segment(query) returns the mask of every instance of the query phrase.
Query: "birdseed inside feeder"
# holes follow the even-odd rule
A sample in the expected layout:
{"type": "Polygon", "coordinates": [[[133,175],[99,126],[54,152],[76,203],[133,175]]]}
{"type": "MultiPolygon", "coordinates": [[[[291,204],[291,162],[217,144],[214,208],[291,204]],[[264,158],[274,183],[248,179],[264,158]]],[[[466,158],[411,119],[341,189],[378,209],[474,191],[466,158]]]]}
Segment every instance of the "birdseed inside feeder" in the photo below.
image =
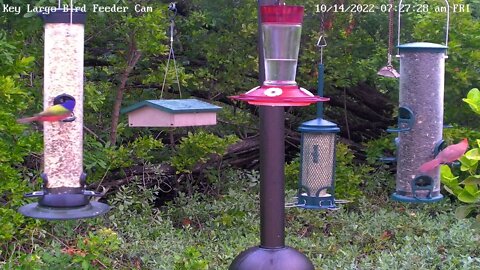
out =
{"type": "Polygon", "coordinates": [[[54,105],[63,99],[73,99],[76,103],[73,113],[74,117],[65,121],[43,122],[44,138],[44,171],[41,176],[44,182],[43,190],[24,195],[31,198],[35,197],[39,198],[39,202],[26,205],[18,210],[23,214],[34,218],[51,219],[74,219],[92,217],[109,211],[109,206],[101,203],[88,201],[91,196],[101,196],[100,194],[86,190],[86,175],[83,171],[83,84],[84,28],[86,13],[78,11],[58,9],[48,14],[40,14],[45,23],[44,74],[44,108],[54,105]]]}
{"type": "MultiPolygon", "coordinates": [[[[444,126],[443,121],[445,60],[448,47],[449,11],[449,3],[445,0],[447,12],[445,45],[425,42],[417,42],[400,45],[400,24],[401,12],[398,13],[398,45],[400,61],[399,118],[399,127],[395,129],[390,129],[389,132],[398,132],[397,159],[396,190],[392,197],[395,200],[406,202],[434,202],[444,198],[440,191],[440,180],[438,167],[426,175],[418,170],[420,165],[430,160],[434,159],[443,144],[442,135],[444,126]]],[[[401,0],[399,5],[403,4],[401,0]]]]}

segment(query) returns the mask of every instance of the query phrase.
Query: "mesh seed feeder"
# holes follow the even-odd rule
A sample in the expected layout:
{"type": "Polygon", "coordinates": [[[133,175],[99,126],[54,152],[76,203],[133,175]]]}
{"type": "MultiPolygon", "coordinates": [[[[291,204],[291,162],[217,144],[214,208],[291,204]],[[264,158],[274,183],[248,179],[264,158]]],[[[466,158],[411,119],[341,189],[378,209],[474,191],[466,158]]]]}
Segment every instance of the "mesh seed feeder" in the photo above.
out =
{"type": "Polygon", "coordinates": [[[265,80],[262,86],[255,87],[246,93],[231,97],[231,98],[248,102],[253,105],[274,106],[306,106],[318,102],[327,101],[330,99],[322,97],[315,96],[307,90],[298,86],[295,80],[304,10],[303,6],[295,6],[280,5],[276,6],[262,6],[261,11],[261,23],[264,47],[263,45],[264,54],[265,80]],[[291,42],[284,42],[287,40],[291,42]]]}
{"type": "MultiPolygon", "coordinates": [[[[297,206],[308,209],[335,209],[334,186],[335,164],[336,135],[340,130],[336,124],[323,119],[323,103],[317,103],[317,118],[303,123],[298,127],[301,134],[301,166],[297,206]]],[[[323,33],[317,43],[321,53],[320,62],[318,66],[318,95],[323,97],[324,79],[323,50],[327,45],[323,33]]]]}
{"type": "Polygon", "coordinates": [[[92,196],[98,197],[102,194],[86,190],[86,175],[83,171],[83,65],[85,12],[58,9],[48,14],[41,14],[45,24],[44,75],[44,108],[48,107],[54,104],[62,103],[62,100],[73,99],[76,103],[73,113],[74,116],[60,122],[44,122],[44,171],[41,175],[43,182],[43,190],[25,194],[26,198],[39,198],[38,202],[20,207],[19,212],[26,216],[42,219],[76,219],[92,217],[105,213],[109,210],[109,205],[97,202],[89,202],[92,196]]]}
{"type": "Polygon", "coordinates": [[[408,43],[400,45],[400,12],[398,16],[398,45],[400,61],[400,85],[399,98],[398,127],[386,131],[398,133],[396,191],[391,197],[395,200],[406,202],[434,202],[439,200],[443,197],[440,191],[439,168],[428,174],[423,174],[417,170],[420,165],[434,158],[442,146],[444,85],[445,60],[448,42],[449,8],[448,2],[446,0],[447,16],[445,45],[423,42],[408,43]]]}

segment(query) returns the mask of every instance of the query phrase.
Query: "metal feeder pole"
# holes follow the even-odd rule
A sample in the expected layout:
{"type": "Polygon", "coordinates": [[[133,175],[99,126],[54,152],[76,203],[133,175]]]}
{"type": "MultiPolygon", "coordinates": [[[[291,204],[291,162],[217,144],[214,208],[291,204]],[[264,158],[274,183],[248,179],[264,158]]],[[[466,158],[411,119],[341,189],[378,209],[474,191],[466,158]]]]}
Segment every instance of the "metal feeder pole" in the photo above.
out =
{"type": "MultiPolygon", "coordinates": [[[[260,246],[252,247],[239,254],[230,265],[229,270],[314,270],[314,266],[306,256],[295,249],[285,246],[284,242],[285,236],[285,207],[284,190],[285,186],[284,167],[285,162],[284,143],[284,107],[263,106],[259,106],[260,120],[260,230],[260,246]]],[[[279,0],[258,0],[258,30],[259,36],[258,40],[259,56],[259,81],[261,86],[265,79],[264,58],[262,32],[260,13],[260,6],[265,5],[274,5],[279,4],[279,0]]]]}

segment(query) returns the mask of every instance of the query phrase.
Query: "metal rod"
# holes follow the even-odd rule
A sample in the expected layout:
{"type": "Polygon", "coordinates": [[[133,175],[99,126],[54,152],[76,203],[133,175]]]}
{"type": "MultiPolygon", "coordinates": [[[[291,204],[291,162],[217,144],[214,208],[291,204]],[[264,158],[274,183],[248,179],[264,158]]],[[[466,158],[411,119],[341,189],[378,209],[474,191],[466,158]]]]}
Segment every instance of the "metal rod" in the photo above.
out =
{"type": "MultiPolygon", "coordinates": [[[[318,75],[317,90],[318,96],[322,97],[324,94],[324,66],[321,62],[318,66],[318,75]]],[[[317,118],[323,118],[324,107],[323,106],[323,102],[318,102],[317,105],[317,118]]]]}
{"type": "Polygon", "coordinates": [[[260,204],[261,226],[261,247],[266,248],[279,248],[284,247],[284,243],[285,235],[284,231],[285,219],[285,209],[284,188],[285,184],[284,169],[285,158],[284,149],[284,107],[274,107],[260,106],[260,189],[260,204]]]}
{"type": "MultiPolygon", "coordinates": [[[[285,184],[284,169],[285,156],[284,149],[284,107],[259,106],[260,120],[260,227],[260,246],[263,248],[280,248],[284,247],[285,231],[284,233],[285,221],[285,211],[284,188],[285,184]]],[[[259,82],[261,86],[265,79],[264,57],[261,21],[260,6],[280,4],[277,0],[258,0],[258,31],[259,35],[258,39],[259,61],[259,82]]]]}
{"type": "MultiPolygon", "coordinates": [[[[449,30],[450,18],[450,8],[448,0],[445,0],[446,12],[446,17],[445,36],[445,46],[448,47],[449,30]]],[[[401,13],[403,12],[403,8],[402,4],[403,0],[400,0],[399,3],[398,8],[397,37],[397,45],[400,45],[400,39],[401,21],[401,13]]]]}

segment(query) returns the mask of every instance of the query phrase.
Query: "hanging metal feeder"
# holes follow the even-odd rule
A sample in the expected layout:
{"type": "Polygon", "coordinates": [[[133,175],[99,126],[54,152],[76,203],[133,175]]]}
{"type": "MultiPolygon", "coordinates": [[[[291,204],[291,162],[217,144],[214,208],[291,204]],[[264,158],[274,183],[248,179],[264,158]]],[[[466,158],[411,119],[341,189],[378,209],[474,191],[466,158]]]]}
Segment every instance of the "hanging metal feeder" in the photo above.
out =
{"type": "MultiPolygon", "coordinates": [[[[297,206],[308,209],[336,209],[334,191],[336,135],[340,130],[336,124],[323,119],[323,103],[317,103],[317,118],[306,122],[302,123],[298,130],[301,132],[301,167],[299,185],[297,206]]],[[[323,50],[327,45],[324,34],[322,33],[316,45],[320,48],[320,62],[318,66],[318,73],[317,90],[319,96],[323,96],[324,88],[324,75],[323,50]]]]}
{"type": "Polygon", "coordinates": [[[301,146],[301,167],[298,200],[297,206],[309,209],[336,209],[334,193],[336,135],[340,130],[336,124],[320,118],[303,123],[298,129],[302,133],[301,146]]]}
{"type": "Polygon", "coordinates": [[[47,14],[40,14],[44,21],[45,25],[44,108],[48,107],[54,104],[60,104],[69,99],[75,100],[76,104],[71,116],[62,121],[52,122],[44,122],[44,173],[40,176],[43,180],[43,190],[25,194],[26,198],[39,198],[38,202],[20,207],[18,211],[24,215],[35,218],[57,220],[88,218],[102,214],[108,211],[110,207],[105,204],[97,202],[90,202],[90,197],[99,197],[104,194],[86,190],[86,175],[83,171],[83,59],[85,12],[75,11],[71,8],[70,10],[58,9],[47,14]]]}
{"type": "MultiPolygon", "coordinates": [[[[446,54],[448,47],[449,11],[449,3],[445,0],[447,12],[445,45],[423,42],[417,42],[400,45],[400,25],[401,12],[398,13],[398,46],[400,62],[400,78],[398,127],[387,131],[392,132],[398,132],[398,136],[396,190],[392,196],[394,200],[405,202],[434,202],[444,198],[440,191],[440,183],[439,168],[427,174],[421,173],[418,169],[420,165],[434,158],[442,142],[443,124],[444,80],[446,54]]],[[[401,0],[399,6],[403,5],[401,0]]]]}
{"type": "Polygon", "coordinates": [[[265,73],[265,80],[262,86],[255,87],[246,93],[230,97],[233,99],[245,101],[252,105],[271,106],[307,106],[313,103],[327,101],[330,99],[322,97],[315,96],[307,90],[298,86],[295,80],[304,10],[303,6],[295,6],[279,5],[277,6],[262,6],[260,11],[261,13],[261,24],[263,36],[263,48],[265,57],[264,61],[265,73]]]}

